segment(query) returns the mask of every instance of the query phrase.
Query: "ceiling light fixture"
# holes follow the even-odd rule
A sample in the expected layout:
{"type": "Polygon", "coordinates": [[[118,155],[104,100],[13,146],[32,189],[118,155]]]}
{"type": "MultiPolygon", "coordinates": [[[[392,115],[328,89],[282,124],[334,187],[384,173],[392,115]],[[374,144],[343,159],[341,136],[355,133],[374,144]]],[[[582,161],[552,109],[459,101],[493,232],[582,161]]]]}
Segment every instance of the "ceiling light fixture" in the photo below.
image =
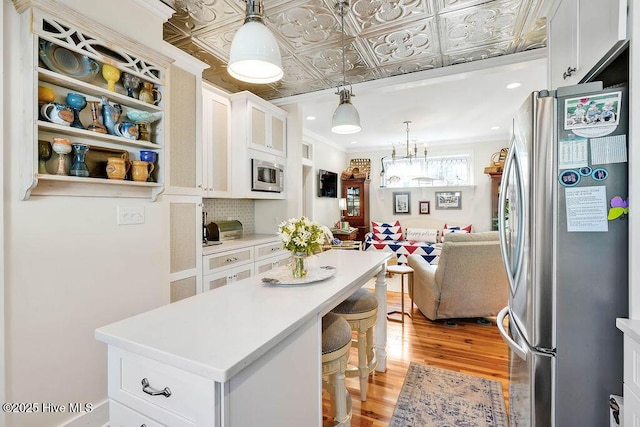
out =
{"type": "MultiPolygon", "coordinates": [[[[406,136],[406,152],[404,156],[398,156],[396,153],[396,149],[393,145],[392,152],[392,160],[394,161],[397,159],[408,159],[411,163],[412,159],[417,159],[417,155],[418,149],[417,143],[415,143],[413,149],[413,153],[410,149],[409,142],[409,137],[410,127],[411,121],[405,121],[407,138],[406,136]]],[[[424,150],[424,158],[427,159],[427,148],[425,143],[424,150]]]]}
{"type": "Polygon", "coordinates": [[[339,134],[352,134],[361,131],[360,120],[358,112],[351,102],[351,98],[353,96],[351,84],[347,89],[346,72],[345,47],[344,17],[350,4],[345,0],[341,0],[335,5],[339,8],[338,12],[341,17],[342,49],[342,69],[343,79],[336,92],[340,97],[340,102],[333,115],[331,132],[339,134]]]}
{"type": "Polygon", "coordinates": [[[507,89],[513,89],[521,86],[521,83],[515,82],[513,83],[511,83],[506,86],[507,89]]]}
{"type": "Polygon", "coordinates": [[[243,26],[236,32],[231,45],[229,62],[227,68],[228,73],[235,78],[243,82],[262,84],[270,83],[280,80],[283,76],[280,51],[276,40],[274,36],[264,23],[264,10],[262,0],[244,0],[246,4],[246,16],[243,26]]]}

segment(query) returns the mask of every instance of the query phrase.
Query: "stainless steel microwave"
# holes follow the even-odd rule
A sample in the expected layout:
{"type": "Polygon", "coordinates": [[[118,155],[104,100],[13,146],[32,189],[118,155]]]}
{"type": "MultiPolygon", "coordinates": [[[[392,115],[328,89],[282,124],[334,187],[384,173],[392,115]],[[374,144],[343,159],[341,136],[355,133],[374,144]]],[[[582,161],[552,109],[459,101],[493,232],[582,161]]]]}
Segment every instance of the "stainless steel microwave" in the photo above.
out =
{"type": "Polygon", "coordinates": [[[264,161],[256,159],[252,159],[252,191],[277,192],[282,192],[284,189],[284,166],[280,164],[264,161]]]}

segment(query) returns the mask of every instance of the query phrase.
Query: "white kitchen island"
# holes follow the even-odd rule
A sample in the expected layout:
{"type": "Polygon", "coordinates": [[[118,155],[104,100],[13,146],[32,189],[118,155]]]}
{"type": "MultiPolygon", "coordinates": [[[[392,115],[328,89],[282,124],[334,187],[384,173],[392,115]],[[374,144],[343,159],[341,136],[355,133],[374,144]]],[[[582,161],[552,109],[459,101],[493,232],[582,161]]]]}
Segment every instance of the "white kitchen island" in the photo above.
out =
{"type": "Polygon", "coordinates": [[[250,426],[321,426],[322,413],[321,370],[321,317],[376,275],[376,294],[379,304],[377,325],[375,331],[378,371],[386,371],[386,290],[385,267],[389,253],[331,250],[309,258],[308,267],[331,266],[336,268],[335,276],[320,282],[301,285],[270,285],[262,283],[262,278],[274,272],[266,272],[97,329],[94,336],[108,345],[108,383],[110,402],[110,425],[185,426],[243,427],[250,426]]]}

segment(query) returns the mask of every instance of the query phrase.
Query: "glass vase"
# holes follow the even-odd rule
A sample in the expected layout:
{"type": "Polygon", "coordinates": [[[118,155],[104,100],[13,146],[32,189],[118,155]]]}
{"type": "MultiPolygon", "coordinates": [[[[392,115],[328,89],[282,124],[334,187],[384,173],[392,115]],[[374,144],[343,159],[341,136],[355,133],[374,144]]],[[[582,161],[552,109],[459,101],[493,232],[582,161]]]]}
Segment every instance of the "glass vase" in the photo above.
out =
{"type": "Polygon", "coordinates": [[[294,278],[301,278],[307,276],[306,261],[308,255],[306,252],[293,252],[292,257],[292,274],[294,278]]]}

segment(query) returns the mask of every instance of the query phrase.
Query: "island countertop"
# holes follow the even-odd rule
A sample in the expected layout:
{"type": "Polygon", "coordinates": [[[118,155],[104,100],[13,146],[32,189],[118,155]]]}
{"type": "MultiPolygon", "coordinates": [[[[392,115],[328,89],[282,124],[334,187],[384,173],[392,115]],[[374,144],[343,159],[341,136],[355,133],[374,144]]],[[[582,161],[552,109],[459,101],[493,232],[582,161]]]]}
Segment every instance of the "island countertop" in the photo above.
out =
{"type": "Polygon", "coordinates": [[[310,268],[329,265],[336,268],[336,275],[323,281],[301,285],[271,285],[262,283],[262,278],[274,272],[266,272],[99,328],[95,332],[96,339],[106,343],[176,367],[219,382],[225,382],[272,348],[312,317],[324,315],[378,273],[390,255],[383,252],[371,252],[333,250],[309,257],[308,264],[310,268]]]}

